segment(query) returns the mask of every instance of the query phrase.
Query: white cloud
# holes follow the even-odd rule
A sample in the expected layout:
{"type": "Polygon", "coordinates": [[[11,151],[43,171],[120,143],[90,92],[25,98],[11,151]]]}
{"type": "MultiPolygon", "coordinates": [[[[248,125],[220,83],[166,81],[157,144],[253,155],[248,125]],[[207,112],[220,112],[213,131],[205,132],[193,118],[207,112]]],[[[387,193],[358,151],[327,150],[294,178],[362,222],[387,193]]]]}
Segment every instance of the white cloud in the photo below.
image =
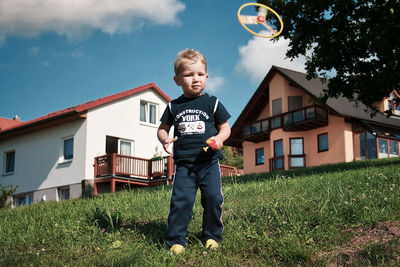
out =
{"type": "Polygon", "coordinates": [[[6,35],[17,35],[27,37],[33,37],[45,32],[54,32],[72,39],[78,38],[89,30],[97,29],[109,34],[132,31],[141,27],[146,23],[159,24],[178,24],[177,14],[185,9],[185,5],[177,0],[126,0],[122,1],[112,0],[73,0],[59,1],[37,0],[0,0],[0,44],[6,35]]]}
{"type": "Polygon", "coordinates": [[[284,39],[274,42],[269,39],[254,37],[247,43],[247,45],[239,47],[239,61],[235,67],[238,73],[242,73],[248,76],[256,83],[260,83],[271,67],[273,65],[299,71],[305,72],[305,57],[299,57],[292,61],[286,58],[285,54],[288,49],[289,40],[284,39]]]}
{"type": "Polygon", "coordinates": [[[221,89],[225,82],[225,81],[224,77],[220,76],[211,76],[207,81],[207,90],[211,92],[215,92],[221,89]]]}

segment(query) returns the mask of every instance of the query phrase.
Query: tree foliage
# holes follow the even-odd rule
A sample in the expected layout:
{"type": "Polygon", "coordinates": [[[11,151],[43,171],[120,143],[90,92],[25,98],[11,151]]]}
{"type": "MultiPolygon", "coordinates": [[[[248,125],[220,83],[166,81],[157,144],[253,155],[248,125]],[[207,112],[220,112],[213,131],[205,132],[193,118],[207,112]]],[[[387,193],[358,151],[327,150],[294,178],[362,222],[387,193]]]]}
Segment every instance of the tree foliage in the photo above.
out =
{"type": "Polygon", "coordinates": [[[221,160],[221,163],[224,164],[237,167],[239,169],[243,169],[243,157],[234,152],[234,151],[231,147],[227,146],[223,146],[222,150],[224,157],[225,158],[221,160]]]}
{"type": "Polygon", "coordinates": [[[11,196],[16,190],[18,188],[11,185],[8,185],[4,186],[0,184],[0,209],[8,207],[11,204],[7,204],[7,200],[9,196],[11,196]]]}
{"type": "Polygon", "coordinates": [[[352,101],[360,101],[368,105],[387,97],[395,89],[400,89],[400,0],[260,0],[258,2],[271,7],[280,14],[284,23],[284,29],[281,35],[275,38],[285,38],[290,40],[289,47],[286,56],[292,60],[300,55],[306,55],[306,69],[309,79],[322,76],[329,78],[327,89],[324,98],[343,96],[352,101]]]}

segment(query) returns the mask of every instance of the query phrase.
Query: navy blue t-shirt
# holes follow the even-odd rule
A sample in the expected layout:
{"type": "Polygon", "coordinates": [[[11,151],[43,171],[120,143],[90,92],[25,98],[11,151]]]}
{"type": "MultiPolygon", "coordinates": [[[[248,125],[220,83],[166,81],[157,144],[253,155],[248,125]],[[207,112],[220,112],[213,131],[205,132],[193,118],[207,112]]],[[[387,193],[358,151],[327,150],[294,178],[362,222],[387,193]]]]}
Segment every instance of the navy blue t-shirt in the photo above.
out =
{"type": "Polygon", "coordinates": [[[177,136],[179,138],[174,143],[173,151],[175,164],[186,163],[193,163],[217,159],[221,159],[223,156],[221,151],[215,151],[210,148],[205,152],[202,147],[207,146],[206,141],[209,137],[217,135],[218,131],[217,125],[224,123],[230,118],[230,115],[222,104],[216,98],[205,93],[198,97],[188,98],[182,96],[170,102],[166,108],[160,120],[163,123],[174,127],[174,137],[177,136]]]}

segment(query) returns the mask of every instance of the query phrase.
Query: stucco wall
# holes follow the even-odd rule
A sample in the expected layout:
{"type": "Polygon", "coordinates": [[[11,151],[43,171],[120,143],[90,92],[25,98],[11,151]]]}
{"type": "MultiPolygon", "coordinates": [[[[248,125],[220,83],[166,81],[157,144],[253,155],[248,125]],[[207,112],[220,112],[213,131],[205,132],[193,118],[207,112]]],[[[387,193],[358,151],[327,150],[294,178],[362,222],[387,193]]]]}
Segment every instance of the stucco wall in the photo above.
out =
{"type": "Polygon", "coordinates": [[[85,177],[84,171],[86,130],[85,126],[86,122],[83,118],[82,120],[75,121],[34,132],[0,142],[1,169],[3,172],[4,157],[4,153],[11,150],[15,150],[15,170],[13,174],[9,175],[2,175],[2,184],[6,184],[19,185],[15,194],[39,190],[78,183],[85,177]],[[72,161],[67,163],[62,163],[60,159],[63,151],[63,137],[74,136],[74,157],[72,161]]]}
{"type": "MultiPolygon", "coordinates": [[[[280,128],[271,131],[269,140],[263,142],[255,143],[247,141],[243,143],[244,165],[244,171],[246,174],[251,173],[265,172],[269,171],[269,159],[274,156],[274,141],[283,139],[283,151],[285,158],[284,165],[287,170],[289,166],[288,156],[290,153],[290,138],[303,138],[304,152],[306,156],[306,167],[324,164],[343,162],[348,162],[354,160],[353,149],[353,137],[351,124],[346,122],[343,117],[328,115],[328,126],[306,131],[301,131],[287,132],[280,128]],[[318,134],[328,133],[328,143],[329,147],[328,151],[318,152],[318,134]],[[264,148],[264,164],[260,165],[255,165],[255,150],[259,148],[264,148]]],[[[270,91],[269,100],[260,116],[253,121],[260,120],[272,116],[272,100],[282,98],[282,113],[288,112],[288,96],[302,96],[302,105],[307,106],[312,104],[312,99],[307,93],[298,88],[291,86],[288,81],[278,74],[275,74],[269,85],[270,91]]]]}
{"type": "Polygon", "coordinates": [[[156,146],[161,151],[163,151],[162,147],[157,138],[157,131],[159,124],[159,120],[167,104],[168,103],[152,90],[148,90],[141,93],[111,103],[89,111],[87,115],[87,122],[88,126],[87,137],[86,171],[85,175],[86,179],[93,179],[94,175],[94,170],[93,166],[95,157],[106,154],[106,135],[134,141],[134,156],[144,158],[150,158],[154,156],[156,146]],[[140,122],[140,100],[156,104],[158,107],[156,119],[157,125],[152,125],[140,122]]]}

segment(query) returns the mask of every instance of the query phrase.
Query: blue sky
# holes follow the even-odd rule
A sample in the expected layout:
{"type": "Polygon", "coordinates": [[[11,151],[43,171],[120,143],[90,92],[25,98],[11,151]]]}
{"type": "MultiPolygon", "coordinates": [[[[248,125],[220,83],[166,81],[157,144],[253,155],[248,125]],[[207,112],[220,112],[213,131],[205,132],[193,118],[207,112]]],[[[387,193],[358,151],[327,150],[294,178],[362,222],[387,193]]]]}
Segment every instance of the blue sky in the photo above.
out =
{"type": "MultiPolygon", "coordinates": [[[[106,96],[149,83],[154,82],[172,98],[178,97],[182,91],[173,83],[173,63],[179,51],[186,48],[193,48],[202,52],[207,57],[209,77],[206,91],[218,97],[232,115],[229,123],[233,124],[272,65],[276,65],[297,70],[304,71],[304,58],[289,61],[284,55],[288,44],[287,40],[282,39],[277,42],[254,36],[244,30],[237,20],[237,9],[248,1],[205,0],[190,1],[174,0],[129,0],[123,1],[97,0],[48,1],[44,0],[0,0],[0,117],[12,118],[17,114],[24,122],[52,112],[106,96]]],[[[249,9],[243,11],[250,15],[253,11],[249,9]]]]}

